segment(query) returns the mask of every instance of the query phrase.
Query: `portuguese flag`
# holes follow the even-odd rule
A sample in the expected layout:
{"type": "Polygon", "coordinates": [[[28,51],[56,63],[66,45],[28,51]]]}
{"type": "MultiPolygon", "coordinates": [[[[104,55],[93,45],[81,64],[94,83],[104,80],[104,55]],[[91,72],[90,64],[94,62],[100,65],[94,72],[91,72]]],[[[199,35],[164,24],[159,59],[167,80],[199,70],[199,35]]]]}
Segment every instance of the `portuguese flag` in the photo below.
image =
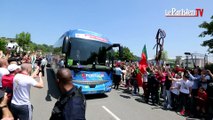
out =
{"type": "Polygon", "coordinates": [[[139,63],[139,68],[141,72],[141,73],[145,73],[146,71],[147,66],[148,68],[148,63],[147,59],[148,59],[146,47],[146,45],[144,45],[141,56],[141,59],[139,63]]]}

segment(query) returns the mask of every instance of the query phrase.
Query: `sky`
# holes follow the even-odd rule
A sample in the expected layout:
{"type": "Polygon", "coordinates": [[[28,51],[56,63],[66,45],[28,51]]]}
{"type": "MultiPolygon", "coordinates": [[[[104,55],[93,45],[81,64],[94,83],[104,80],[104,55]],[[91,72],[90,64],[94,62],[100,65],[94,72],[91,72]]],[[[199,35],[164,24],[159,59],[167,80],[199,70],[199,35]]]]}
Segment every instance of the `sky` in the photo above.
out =
{"type": "Polygon", "coordinates": [[[175,56],[184,56],[184,52],[200,53],[204,54],[207,53],[207,48],[200,45],[204,40],[209,38],[201,38],[197,36],[206,29],[204,29],[197,27],[204,21],[210,22],[210,18],[213,14],[213,0],[0,0],[0,37],[15,38],[15,35],[22,32],[29,32],[31,35],[31,40],[38,44],[44,44],[53,45],[64,32],[73,29],[83,29],[93,31],[104,35],[113,43],[119,43],[124,46],[127,46],[135,55],[140,56],[144,45],[146,44],[148,55],[149,58],[153,58],[155,54],[155,50],[153,48],[156,43],[155,36],[159,28],[163,29],[166,33],[166,37],[164,42],[164,50],[166,50],[169,58],[175,58],[175,56]],[[184,9],[194,10],[197,8],[205,9],[202,17],[166,17],[164,12],[173,9],[171,8],[179,9],[184,9]]]}

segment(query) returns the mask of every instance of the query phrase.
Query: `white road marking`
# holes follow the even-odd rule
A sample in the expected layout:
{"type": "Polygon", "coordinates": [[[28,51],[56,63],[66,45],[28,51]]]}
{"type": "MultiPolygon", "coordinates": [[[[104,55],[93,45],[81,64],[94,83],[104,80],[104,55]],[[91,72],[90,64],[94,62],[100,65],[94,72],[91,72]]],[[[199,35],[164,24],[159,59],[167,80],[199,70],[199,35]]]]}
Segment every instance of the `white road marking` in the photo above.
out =
{"type": "Polygon", "coordinates": [[[109,114],[115,118],[115,120],[122,120],[119,118],[107,108],[104,106],[101,107],[106,110],[109,114]]]}

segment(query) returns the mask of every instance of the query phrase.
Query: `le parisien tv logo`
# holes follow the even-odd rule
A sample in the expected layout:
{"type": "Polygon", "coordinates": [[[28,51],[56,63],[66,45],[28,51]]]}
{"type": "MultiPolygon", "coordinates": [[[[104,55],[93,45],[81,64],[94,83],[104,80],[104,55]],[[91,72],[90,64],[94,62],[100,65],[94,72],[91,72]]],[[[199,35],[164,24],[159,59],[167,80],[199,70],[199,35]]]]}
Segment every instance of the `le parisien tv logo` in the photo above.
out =
{"type": "Polygon", "coordinates": [[[193,9],[195,10],[185,9],[179,9],[173,8],[170,10],[165,10],[165,16],[168,17],[202,17],[204,12],[204,9],[199,8],[193,9]]]}

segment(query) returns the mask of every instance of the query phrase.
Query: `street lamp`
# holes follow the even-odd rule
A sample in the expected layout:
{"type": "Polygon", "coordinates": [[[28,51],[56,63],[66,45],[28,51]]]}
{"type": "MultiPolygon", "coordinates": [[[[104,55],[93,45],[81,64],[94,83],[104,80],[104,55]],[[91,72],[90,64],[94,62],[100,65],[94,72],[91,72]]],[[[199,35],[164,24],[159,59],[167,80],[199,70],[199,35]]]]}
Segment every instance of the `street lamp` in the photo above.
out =
{"type": "Polygon", "coordinates": [[[183,54],[187,55],[191,55],[191,53],[190,52],[186,52],[183,54]]]}
{"type": "Polygon", "coordinates": [[[204,56],[204,67],[207,63],[208,65],[208,55],[206,53],[204,56]]]}
{"type": "Polygon", "coordinates": [[[188,69],[188,56],[192,54],[190,52],[186,52],[184,53],[186,56],[186,66],[188,69]]]}

